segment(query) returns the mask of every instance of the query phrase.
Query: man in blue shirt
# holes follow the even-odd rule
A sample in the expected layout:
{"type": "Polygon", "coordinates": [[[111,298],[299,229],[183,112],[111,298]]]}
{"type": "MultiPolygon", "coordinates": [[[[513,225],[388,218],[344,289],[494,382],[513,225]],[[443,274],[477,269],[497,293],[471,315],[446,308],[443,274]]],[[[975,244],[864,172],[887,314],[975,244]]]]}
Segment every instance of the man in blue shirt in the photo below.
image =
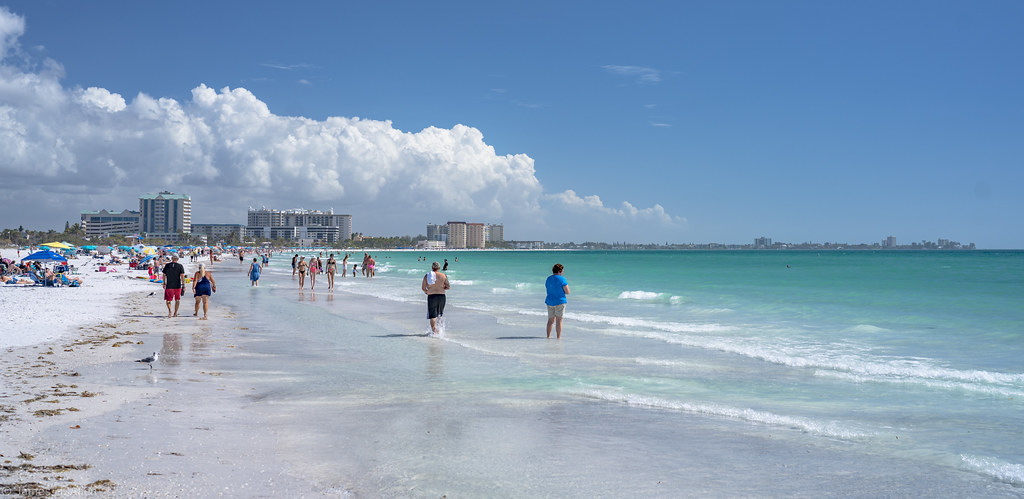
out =
{"type": "Polygon", "coordinates": [[[566,296],[570,293],[569,287],[567,281],[563,276],[564,267],[560,264],[555,264],[552,270],[553,274],[547,278],[545,283],[547,294],[545,301],[548,311],[548,317],[546,329],[547,333],[547,338],[550,338],[552,325],[555,325],[557,339],[561,338],[562,321],[567,300],[566,296]]]}

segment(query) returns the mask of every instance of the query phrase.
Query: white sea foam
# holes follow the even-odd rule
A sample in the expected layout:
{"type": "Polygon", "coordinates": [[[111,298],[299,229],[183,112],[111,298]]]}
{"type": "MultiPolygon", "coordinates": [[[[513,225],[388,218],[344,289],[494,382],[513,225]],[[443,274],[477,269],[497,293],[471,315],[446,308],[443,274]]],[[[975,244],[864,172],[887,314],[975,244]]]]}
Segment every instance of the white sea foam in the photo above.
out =
{"type": "Polygon", "coordinates": [[[882,383],[912,385],[918,385],[938,389],[964,391],[1014,399],[1024,403],[1024,391],[1007,387],[963,382],[947,381],[929,379],[917,376],[900,376],[896,377],[878,376],[869,376],[845,372],[819,370],[814,373],[818,376],[829,377],[857,383],[882,383]]]}
{"type": "Polygon", "coordinates": [[[1024,485],[1024,465],[1006,462],[996,458],[971,455],[960,455],[963,468],[997,479],[996,480],[1016,486],[1020,486],[1024,485]]]}
{"type": "Polygon", "coordinates": [[[727,331],[733,328],[716,324],[694,324],[674,322],[667,322],[631,317],[623,317],[581,313],[571,313],[567,312],[565,317],[583,322],[601,323],[610,325],[651,329],[675,333],[698,333],[727,331]]]}
{"type": "Polygon", "coordinates": [[[459,280],[453,279],[449,281],[453,285],[457,285],[470,286],[474,285],[474,281],[472,280],[459,280]]]}
{"type": "Polygon", "coordinates": [[[653,300],[658,298],[663,295],[660,293],[644,291],[637,290],[639,291],[625,291],[620,293],[618,297],[620,299],[647,300],[653,300]]]}
{"type": "MultiPolygon", "coordinates": [[[[614,334],[644,337],[684,346],[716,350],[740,355],[776,364],[800,368],[813,368],[868,377],[875,380],[898,379],[917,379],[921,383],[927,380],[941,380],[965,383],[1000,385],[1010,388],[1019,388],[1024,381],[1024,373],[1002,373],[974,370],[960,370],[937,366],[929,359],[875,357],[870,350],[847,343],[835,343],[828,346],[805,343],[786,342],[778,338],[697,336],[693,335],[665,334],[665,332],[688,332],[684,330],[672,331],[668,328],[655,328],[663,331],[636,329],[609,331],[614,334]]],[[[714,327],[700,331],[715,331],[714,327]]],[[[981,387],[975,391],[985,391],[981,387]]]]}
{"type": "Polygon", "coordinates": [[[664,399],[657,397],[622,392],[609,389],[593,388],[569,390],[569,393],[589,398],[624,404],[632,406],[656,408],[735,419],[757,424],[786,427],[826,437],[849,440],[867,437],[868,433],[848,427],[837,422],[821,422],[806,418],[775,414],[770,412],[731,407],[712,403],[694,403],[664,399]]]}

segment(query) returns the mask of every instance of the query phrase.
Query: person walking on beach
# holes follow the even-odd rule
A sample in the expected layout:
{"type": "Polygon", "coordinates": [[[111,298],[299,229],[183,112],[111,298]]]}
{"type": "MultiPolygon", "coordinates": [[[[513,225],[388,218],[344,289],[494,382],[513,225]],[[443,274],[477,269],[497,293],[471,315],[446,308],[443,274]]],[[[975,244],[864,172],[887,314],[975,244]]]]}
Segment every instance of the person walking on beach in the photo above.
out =
{"type": "Polygon", "coordinates": [[[209,297],[216,291],[216,285],[212,273],[206,270],[205,264],[200,264],[199,269],[194,275],[192,282],[192,289],[195,299],[195,307],[194,316],[198,316],[198,313],[201,303],[204,315],[200,320],[207,320],[208,316],[209,297]]]}
{"type": "Polygon", "coordinates": [[[293,279],[296,275],[297,269],[297,261],[300,255],[296,254],[293,257],[292,261],[293,275],[293,279]]]}
{"type": "Polygon", "coordinates": [[[552,269],[552,274],[547,279],[545,284],[547,293],[545,301],[548,311],[548,318],[546,328],[547,338],[550,338],[552,327],[554,324],[556,331],[557,339],[560,339],[561,335],[564,312],[567,301],[566,295],[571,294],[567,281],[563,276],[564,268],[562,264],[555,264],[552,269]]]}
{"type": "Polygon", "coordinates": [[[326,263],[326,272],[328,280],[328,289],[330,290],[334,288],[334,282],[335,274],[337,270],[337,263],[334,257],[334,254],[330,254],[328,259],[326,263]]]}
{"type": "Polygon", "coordinates": [[[431,266],[431,271],[426,274],[422,280],[421,289],[427,296],[428,320],[430,321],[431,335],[440,335],[437,323],[442,316],[446,302],[446,290],[450,289],[450,285],[447,276],[443,273],[439,271],[440,267],[439,263],[435,261],[431,266]]]}
{"type": "Polygon", "coordinates": [[[168,311],[168,317],[177,316],[180,303],[181,294],[183,289],[185,269],[178,261],[178,254],[173,254],[171,262],[165,265],[162,270],[162,274],[164,293],[164,299],[166,303],[168,311]],[[171,301],[175,301],[172,315],[171,301]]]}
{"type": "Polygon", "coordinates": [[[316,277],[320,270],[320,265],[319,258],[315,256],[310,258],[309,264],[308,271],[310,277],[311,287],[312,291],[315,287],[316,277]]]}
{"type": "Polygon", "coordinates": [[[306,270],[308,266],[305,260],[305,256],[301,256],[297,266],[299,280],[299,284],[300,290],[304,288],[306,270]]]}
{"type": "MultiPolygon", "coordinates": [[[[342,273],[342,278],[346,277],[347,271],[347,265],[349,254],[346,253],[344,257],[343,258],[341,267],[342,273]]],[[[355,277],[354,270],[353,272],[353,277],[355,277]]]]}
{"type": "Polygon", "coordinates": [[[251,286],[258,287],[258,282],[262,268],[258,262],[256,257],[254,257],[248,273],[251,281],[251,286]]]}

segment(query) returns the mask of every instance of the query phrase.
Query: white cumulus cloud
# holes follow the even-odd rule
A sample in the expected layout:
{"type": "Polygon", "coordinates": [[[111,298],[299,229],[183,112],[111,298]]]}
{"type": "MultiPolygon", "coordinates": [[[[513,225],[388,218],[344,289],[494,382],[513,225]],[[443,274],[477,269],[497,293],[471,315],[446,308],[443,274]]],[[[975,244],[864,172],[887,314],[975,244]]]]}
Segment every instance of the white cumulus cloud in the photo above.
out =
{"type": "Polygon", "coordinates": [[[641,209],[624,200],[618,208],[606,206],[598,195],[580,196],[570,189],[563,192],[546,196],[550,200],[573,212],[606,215],[629,221],[651,221],[670,226],[685,226],[687,222],[684,218],[669,215],[660,204],[656,204],[650,208],[641,209]]]}
{"type": "Polygon", "coordinates": [[[164,190],[192,195],[194,223],[244,223],[247,207],[329,209],[354,215],[354,229],[372,235],[419,234],[427,223],[454,219],[505,224],[507,238],[565,240],[565,228],[587,223],[602,226],[602,218],[678,226],[683,220],[669,215],[658,205],[641,210],[626,201],[618,208],[606,208],[597,196],[578,197],[571,189],[548,197],[535,174],[535,161],[525,154],[497,154],[479,129],[462,125],[445,128],[431,127],[415,132],[398,130],[388,121],[333,116],[323,120],[275,115],[262,100],[245,88],[211,88],[201,83],[191,91],[191,100],[182,102],[140,93],[129,99],[100,87],[66,88],[62,85],[63,69],[54,61],[45,61],[40,70],[24,69],[6,58],[24,31],[24,20],[0,7],[0,79],[0,173],[6,189],[0,190],[0,211],[17,214],[19,207],[31,206],[24,221],[8,218],[8,224],[55,228],[66,220],[77,221],[81,210],[137,208],[139,194],[164,190]]]}

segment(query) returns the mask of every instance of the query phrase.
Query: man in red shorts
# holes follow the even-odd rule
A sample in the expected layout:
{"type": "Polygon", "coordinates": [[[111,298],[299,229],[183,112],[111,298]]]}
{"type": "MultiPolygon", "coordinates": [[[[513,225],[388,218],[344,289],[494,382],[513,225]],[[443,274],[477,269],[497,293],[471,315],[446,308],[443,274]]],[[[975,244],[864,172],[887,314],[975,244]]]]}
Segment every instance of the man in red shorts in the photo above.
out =
{"type": "Polygon", "coordinates": [[[177,317],[182,292],[184,285],[185,268],[178,262],[178,254],[173,254],[171,262],[165,265],[162,271],[163,277],[164,298],[168,309],[168,317],[172,317],[171,301],[174,301],[173,316],[177,317]]]}

